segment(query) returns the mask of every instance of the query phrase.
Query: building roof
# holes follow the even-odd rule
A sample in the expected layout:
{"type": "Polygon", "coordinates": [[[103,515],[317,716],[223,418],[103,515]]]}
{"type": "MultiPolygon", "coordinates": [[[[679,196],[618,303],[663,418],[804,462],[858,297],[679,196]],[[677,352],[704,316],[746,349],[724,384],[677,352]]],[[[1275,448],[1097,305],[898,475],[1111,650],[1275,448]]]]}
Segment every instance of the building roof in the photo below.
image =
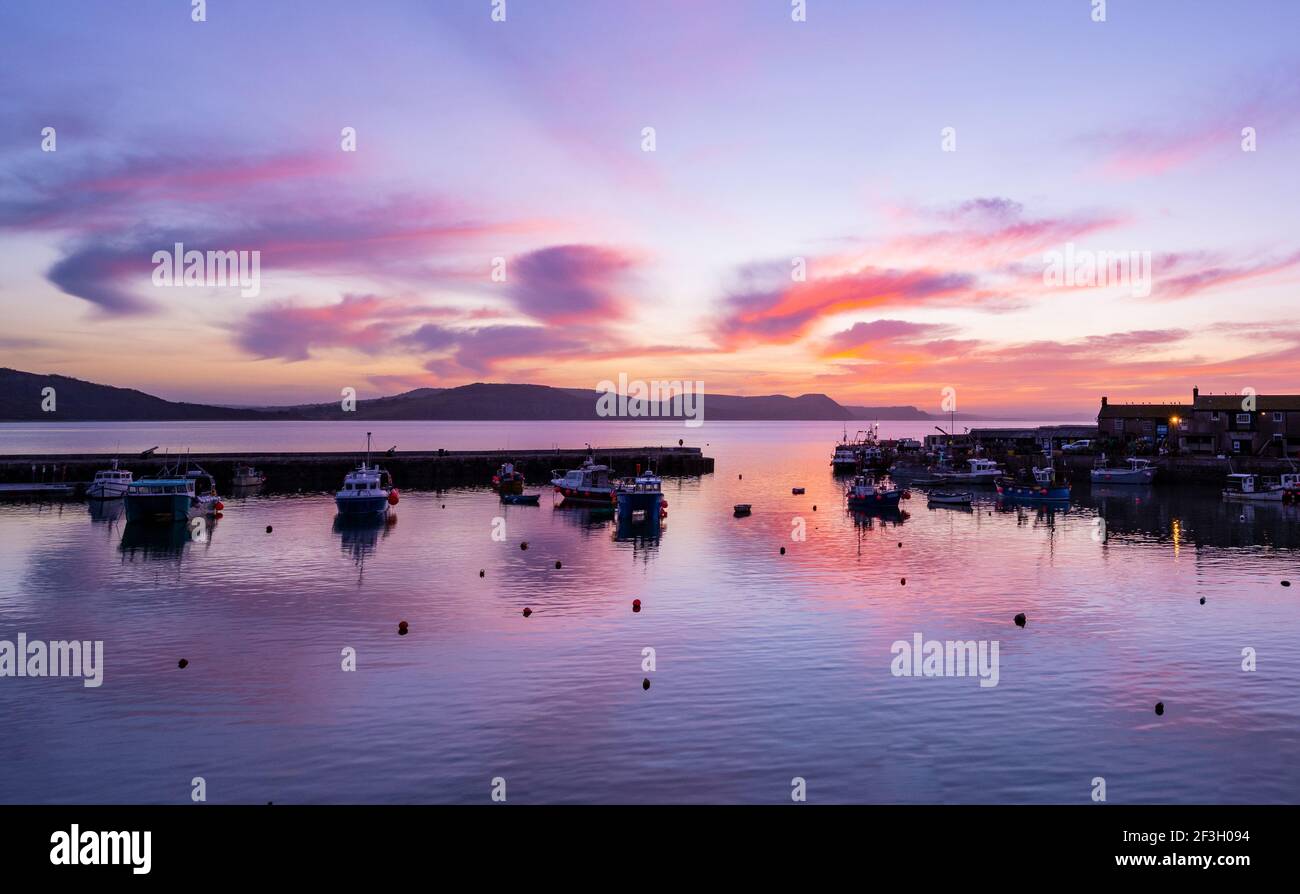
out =
{"type": "MultiPolygon", "coordinates": [[[[1202,410],[1237,412],[1246,412],[1242,405],[1246,398],[1241,394],[1209,395],[1204,394],[1196,396],[1195,409],[1202,410]]],[[[1300,395],[1257,395],[1255,399],[1255,411],[1280,411],[1287,410],[1300,412],[1300,395]]]]}
{"type": "Polygon", "coordinates": [[[1099,433],[1096,425],[1081,424],[1075,425],[1065,424],[1043,426],[1031,428],[975,428],[970,431],[971,437],[984,440],[1005,439],[1024,439],[1049,437],[1069,437],[1079,439],[1095,438],[1099,433]]]}
{"type": "Polygon", "coordinates": [[[1160,403],[1138,404],[1121,404],[1107,403],[1100,408],[1098,419],[1144,419],[1159,418],[1167,420],[1175,416],[1188,416],[1194,407],[1190,404],[1160,403]]]}

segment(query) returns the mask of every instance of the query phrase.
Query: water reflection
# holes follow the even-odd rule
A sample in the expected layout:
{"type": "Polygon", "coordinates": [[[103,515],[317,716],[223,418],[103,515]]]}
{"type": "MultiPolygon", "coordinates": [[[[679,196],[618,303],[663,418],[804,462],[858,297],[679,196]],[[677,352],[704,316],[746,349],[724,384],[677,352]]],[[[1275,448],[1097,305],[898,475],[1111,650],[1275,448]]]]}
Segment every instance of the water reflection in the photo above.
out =
{"type": "Polygon", "coordinates": [[[198,518],[187,521],[178,521],[170,523],[155,523],[139,521],[126,522],[119,548],[125,560],[180,560],[190,543],[210,544],[218,522],[216,518],[198,518]],[[191,527],[196,521],[200,527],[191,527]]]}
{"type": "Polygon", "coordinates": [[[339,538],[339,544],[342,552],[350,556],[357,567],[363,570],[365,559],[375,553],[380,539],[388,537],[398,520],[396,513],[391,512],[384,516],[365,517],[353,518],[336,515],[333,523],[333,531],[339,538]]]}
{"type": "Polygon", "coordinates": [[[111,523],[117,521],[122,515],[124,511],[124,500],[120,498],[107,500],[88,500],[88,511],[93,523],[111,523]]]}

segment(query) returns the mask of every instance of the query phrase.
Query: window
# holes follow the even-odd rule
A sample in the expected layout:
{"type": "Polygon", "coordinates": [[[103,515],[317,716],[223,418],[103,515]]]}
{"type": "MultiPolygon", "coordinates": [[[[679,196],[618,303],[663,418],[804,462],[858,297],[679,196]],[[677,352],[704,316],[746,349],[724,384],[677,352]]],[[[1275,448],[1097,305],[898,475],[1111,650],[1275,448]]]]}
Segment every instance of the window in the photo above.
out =
{"type": "Polygon", "coordinates": [[[1249,413],[1238,413],[1236,416],[1236,424],[1239,425],[1249,426],[1252,421],[1252,415],[1249,413]]]}
{"type": "Polygon", "coordinates": [[[1284,413],[1280,412],[1273,412],[1273,422],[1278,423],[1282,423],[1284,420],[1284,413]]]}
{"type": "Polygon", "coordinates": [[[1211,413],[1211,422],[1218,422],[1220,414],[1216,411],[1211,413]]]}
{"type": "Polygon", "coordinates": [[[1114,431],[1118,432],[1122,432],[1124,427],[1124,423],[1122,419],[1115,419],[1113,425],[1114,431]]]}

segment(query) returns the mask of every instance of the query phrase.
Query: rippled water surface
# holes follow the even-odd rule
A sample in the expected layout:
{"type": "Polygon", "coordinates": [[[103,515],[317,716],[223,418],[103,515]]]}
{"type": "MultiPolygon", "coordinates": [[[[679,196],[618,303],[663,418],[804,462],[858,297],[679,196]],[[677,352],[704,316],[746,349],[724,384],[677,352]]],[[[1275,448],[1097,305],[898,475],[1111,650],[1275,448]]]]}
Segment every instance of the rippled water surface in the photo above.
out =
{"type": "MultiPolygon", "coordinates": [[[[553,506],[503,507],[486,488],[403,494],[393,524],[339,529],[328,494],[234,498],[200,543],[173,529],[129,529],[120,515],[79,503],[0,503],[0,638],[104,640],[105,685],[91,690],[70,679],[0,677],[0,713],[7,721],[0,801],[187,802],[193,776],[205,777],[209,802],[487,802],[493,777],[505,777],[509,802],[789,802],[792,777],[805,777],[811,802],[1086,802],[1099,775],[1112,802],[1300,801],[1300,519],[1295,508],[1224,505],[1214,491],[1082,487],[1068,512],[1000,507],[986,494],[972,511],[929,507],[919,490],[893,520],[850,516],[827,462],[840,426],[816,423],[711,423],[693,430],[670,424],[369,423],[379,442],[412,449],[704,443],[717,461],[714,475],[665,482],[670,514],[658,540],[621,539],[611,519],[553,506]],[[982,689],[977,678],[898,678],[891,673],[892,643],[923,638],[999,641],[999,685],[982,689]],[[357,672],[341,671],[343,648],[356,649],[357,672]],[[735,502],[753,503],[752,517],[732,518],[735,502]],[[1243,649],[1255,650],[1257,670],[1243,671],[1243,649]],[[656,670],[643,671],[643,649],[655,649],[656,670]],[[492,539],[496,518],[504,518],[505,542],[492,539]]],[[[0,427],[0,453],[172,446],[202,450],[353,449],[365,424],[0,427]]],[[[894,423],[884,433],[920,436],[928,426],[894,423]]]]}

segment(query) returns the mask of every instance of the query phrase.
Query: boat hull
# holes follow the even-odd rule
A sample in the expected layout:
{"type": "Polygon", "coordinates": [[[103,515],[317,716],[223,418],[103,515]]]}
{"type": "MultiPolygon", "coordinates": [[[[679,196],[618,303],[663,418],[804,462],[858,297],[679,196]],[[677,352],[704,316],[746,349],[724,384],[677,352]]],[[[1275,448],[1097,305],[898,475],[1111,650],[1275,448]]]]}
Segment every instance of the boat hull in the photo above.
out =
{"type": "Polygon", "coordinates": [[[128,522],[165,521],[169,522],[187,520],[195,511],[195,501],[187,494],[127,494],[124,499],[124,510],[128,522]]]}
{"type": "Polygon", "coordinates": [[[1285,493],[1281,490],[1250,493],[1246,493],[1230,491],[1223,491],[1223,498],[1228,501],[1237,502],[1281,502],[1285,493]]]}
{"type": "Polygon", "coordinates": [[[386,515],[389,509],[389,503],[387,494],[380,496],[372,496],[350,497],[336,496],[336,506],[339,515],[348,518],[366,518],[386,515]]]}
{"type": "Polygon", "coordinates": [[[1122,469],[1095,469],[1090,472],[1092,482],[1102,484],[1118,484],[1147,485],[1153,482],[1155,475],[1155,469],[1142,469],[1138,470],[1122,469]]]}
{"type": "Polygon", "coordinates": [[[587,504],[594,504],[608,506],[612,501],[613,488],[609,487],[586,488],[564,485],[557,482],[553,482],[556,492],[562,496],[565,502],[587,504]]]}
{"type": "Polygon", "coordinates": [[[86,496],[91,499],[106,500],[118,499],[126,496],[128,482],[116,482],[96,481],[87,487],[86,496]]]}
{"type": "Polygon", "coordinates": [[[847,499],[849,508],[858,511],[869,511],[874,509],[897,508],[901,498],[901,492],[895,491],[860,496],[850,495],[847,499]]]}
{"type": "Polygon", "coordinates": [[[1022,502],[1068,502],[1071,495],[1071,489],[1070,485],[1009,484],[997,484],[997,494],[1004,499],[1022,502]]]}

